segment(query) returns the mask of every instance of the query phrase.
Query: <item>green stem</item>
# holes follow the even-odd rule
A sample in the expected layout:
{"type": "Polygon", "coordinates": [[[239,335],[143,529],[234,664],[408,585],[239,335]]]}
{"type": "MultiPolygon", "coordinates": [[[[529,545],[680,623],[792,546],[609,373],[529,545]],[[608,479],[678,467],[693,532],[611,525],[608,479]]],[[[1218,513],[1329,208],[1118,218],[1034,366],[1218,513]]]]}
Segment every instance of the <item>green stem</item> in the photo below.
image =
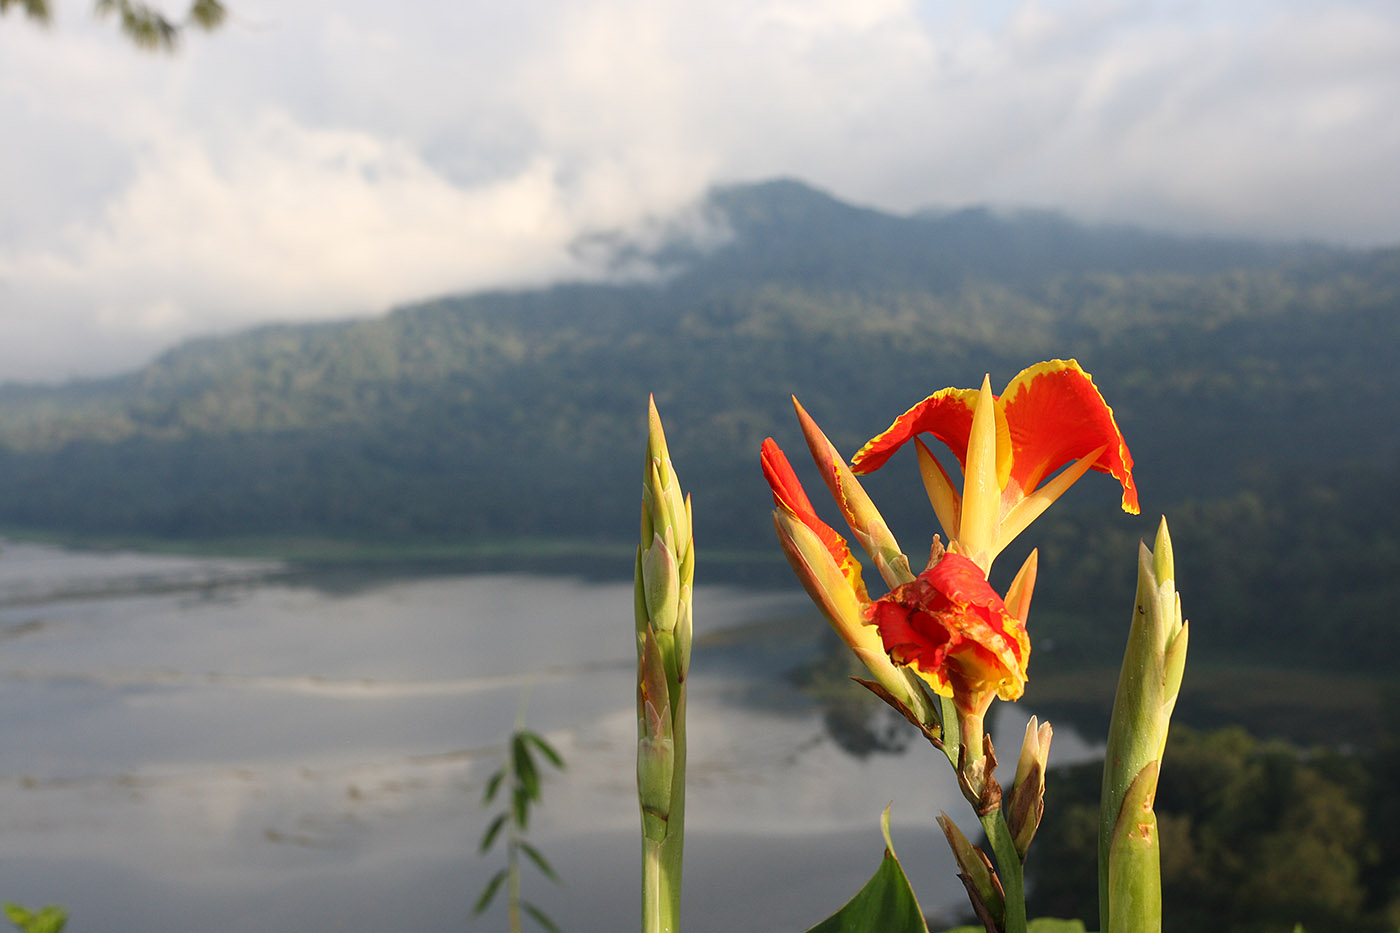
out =
{"type": "Polygon", "coordinates": [[[647,933],[661,933],[675,928],[673,887],[664,866],[663,850],[664,844],[643,840],[643,851],[642,932],[647,933]]]}
{"type": "Polygon", "coordinates": [[[669,834],[666,840],[658,843],[643,838],[642,929],[643,933],[677,933],[679,926],[681,883],[681,840],[669,834]]]}
{"type": "Polygon", "coordinates": [[[686,748],[683,688],[678,697],[673,729],[674,757],[671,803],[665,840],[654,842],[643,836],[642,933],[679,933],[685,815],[685,780],[686,748]]]}
{"type": "Polygon", "coordinates": [[[507,902],[509,930],[513,933],[521,933],[520,900],[520,875],[518,863],[518,836],[513,825],[508,848],[508,891],[507,902]]]}
{"type": "Polygon", "coordinates": [[[995,856],[997,872],[1003,887],[1005,900],[1005,912],[1002,933],[1026,933],[1027,924],[1022,863],[1002,810],[998,809],[979,818],[995,856]]]}

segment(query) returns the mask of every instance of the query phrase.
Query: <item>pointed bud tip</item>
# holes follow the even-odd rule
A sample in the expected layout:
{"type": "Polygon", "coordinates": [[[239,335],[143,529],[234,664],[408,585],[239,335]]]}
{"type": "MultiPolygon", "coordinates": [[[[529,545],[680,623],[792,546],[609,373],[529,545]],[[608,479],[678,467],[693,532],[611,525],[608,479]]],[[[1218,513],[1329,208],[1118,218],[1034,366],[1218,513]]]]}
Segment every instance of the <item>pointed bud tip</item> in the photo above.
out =
{"type": "Polygon", "coordinates": [[[1175,578],[1174,554],[1166,518],[1162,515],[1154,543],[1153,555],[1154,569],[1159,585],[1166,580],[1175,578]]]}

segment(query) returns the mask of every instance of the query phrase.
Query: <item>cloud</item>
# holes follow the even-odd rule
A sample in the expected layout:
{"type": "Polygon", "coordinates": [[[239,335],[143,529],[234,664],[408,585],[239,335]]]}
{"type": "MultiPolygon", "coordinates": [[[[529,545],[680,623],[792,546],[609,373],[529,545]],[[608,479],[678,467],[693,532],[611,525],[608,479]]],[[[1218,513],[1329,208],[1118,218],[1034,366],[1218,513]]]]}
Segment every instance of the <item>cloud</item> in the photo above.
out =
{"type": "Polygon", "coordinates": [[[537,281],[579,273],[565,249],[576,224],[550,162],[542,156],[486,187],[464,188],[451,184],[406,145],[360,132],[306,129],[271,111],[235,131],[193,138],[175,129],[151,138],[126,185],[106,201],[98,219],[69,226],[41,246],[0,252],[0,275],[9,308],[26,307],[72,329],[54,358],[45,359],[15,336],[39,333],[32,323],[16,334],[16,314],[5,314],[8,349],[0,364],[9,372],[57,363],[60,355],[86,356],[97,363],[105,346],[121,364],[134,349],[159,347],[175,336],[232,328],[258,319],[335,317],[381,311],[396,300],[494,283],[537,281]]]}
{"type": "Polygon", "coordinates": [[[1400,14],[1377,3],[1230,5],[1228,14],[1164,15],[1159,5],[1125,3],[1040,5],[1027,2],[994,32],[973,21],[931,29],[938,45],[921,106],[906,100],[911,115],[903,140],[880,150],[891,160],[860,183],[871,200],[893,207],[915,189],[941,203],[989,202],[1057,207],[1082,216],[1187,230],[1281,237],[1317,237],[1352,242],[1392,242],[1400,238],[1400,178],[1380,167],[1400,157],[1400,129],[1393,112],[1400,79],[1400,14]]]}
{"type": "Polygon", "coordinates": [[[49,35],[10,16],[0,21],[0,123],[9,130],[0,158],[0,378],[49,378],[126,369],[183,336],[276,319],[312,319],[376,313],[398,302],[455,290],[593,274],[568,247],[581,233],[648,223],[690,203],[712,182],[800,176],[850,199],[894,210],[981,203],[1061,208],[1079,216],[1185,230],[1374,243],[1400,241],[1400,120],[1400,10],[1371,1],[1167,5],[1106,0],[934,4],[900,0],[541,0],[528,4],[238,0],[231,25],[212,37],[192,37],[176,59],[139,55],[74,0],[49,35]]]}

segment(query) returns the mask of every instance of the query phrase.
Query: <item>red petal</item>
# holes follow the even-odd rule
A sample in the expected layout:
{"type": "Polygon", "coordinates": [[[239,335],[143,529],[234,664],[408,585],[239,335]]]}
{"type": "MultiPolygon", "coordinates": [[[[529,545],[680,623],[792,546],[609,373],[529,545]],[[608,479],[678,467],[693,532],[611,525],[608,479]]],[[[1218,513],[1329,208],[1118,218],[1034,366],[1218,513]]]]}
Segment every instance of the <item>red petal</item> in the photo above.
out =
{"type": "Polygon", "coordinates": [[[931,433],[951,449],[961,465],[965,464],[973,411],[978,394],[976,390],[945,388],[929,396],[898,417],[888,429],[866,443],[852,460],[852,470],[858,474],[870,473],[879,468],[905,443],[919,433],[931,433]]]}
{"type": "Polygon", "coordinates": [[[969,706],[973,698],[957,695],[972,690],[980,692],[1008,684],[1007,694],[1019,697],[1029,646],[1023,626],[1011,616],[976,564],[962,555],[947,554],[933,567],[874,603],[872,616],[887,651],[896,662],[911,665],[938,686],[951,685],[955,699],[969,706]]]}
{"type": "MultiPolygon", "coordinates": [[[[961,554],[945,554],[941,560],[924,574],[930,585],[937,589],[950,601],[972,607],[997,637],[1008,646],[1016,660],[1024,664],[1025,656],[1021,636],[1023,628],[1018,620],[1009,613],[1001,597],[992,589],[980,567],[971,560],[961,554]]],[[[995,646],[986,646],[995,650],[995,646]]]]}
{"type": "Polygon", "coordinates": [[[860,565],[853,555],[845,538],[818,517],[786,456],[771,437],[764,440],[761,450],[761,463],[763,472],[772,492],[775,505],[793,515],[816,534],[861,600],[869,599],[863,582],[860,565]]]}
{"type": "Polygon", "coordinates": [[[892,593],[873,603],[872,622],[877,628],[886,652],[896,664],[912,666],[945,692],[948,681],[947,656],[950,648],[958,639],[953,629],[942,624],[936,616],[901,601],[892,593]]]}
{"type": "Polygon", "coordinates": [[[1087,373],[1074,361],[1053,360],[1030,367],[1015,377],[999,399],[1009,427],[1013,450],[1011,478],[1027,496],[1043,479],[1070,461],[1083,457],[1104,444],[1108,448],[1091,468],[1113,475],[1123,486],[1122,508],[1135,515],[1140,509],[1132,472],[1133,460],[1111,410],[1087,373]]]}
{"type": "MultiPolygon", "coordinates": [[[[802,486],[784,453],[771,437],[763,442],[761,450],[761,463],[764,476],[770,487],[776,505],[798,516],[815,516],[815,512],[802,486]]],[[[812,525],[804,519],[804,524],[812,525]]]]}

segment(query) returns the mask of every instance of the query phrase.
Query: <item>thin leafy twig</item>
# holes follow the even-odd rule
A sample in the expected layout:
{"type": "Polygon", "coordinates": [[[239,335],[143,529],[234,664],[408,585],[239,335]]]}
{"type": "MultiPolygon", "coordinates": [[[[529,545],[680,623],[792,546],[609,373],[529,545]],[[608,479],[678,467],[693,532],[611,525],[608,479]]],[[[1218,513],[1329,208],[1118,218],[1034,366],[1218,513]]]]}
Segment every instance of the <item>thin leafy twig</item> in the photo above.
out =
{"type": "Polygon", "coordinates": [[[485,885],[473,908],[473,916],[479,915],[487,910],[503,887],[506,891],[508,923],[511,933],[519,933],[522,929],[521,913],[528,914],[543,930],[559,933],[559,928],[544,911],[521,897],[521,855],[529,860],[542,875],[556,883],[562,883],[552,865],[539,850],[526,839],[532,806],[542,803],[541,767],[535,756],[540,756],[557,770],[565,770],[565,759],[543,737],[524,727],[525,704],[522,700],[514,729],[508,741],[502,765],[488,778],[483,794],[482,807],[492,805],[506,788],[501,810],[488,824],[479,844],[479,852],[484,855],[504,836],[506,848],[506,866],[492,875],[485,885]]]}

